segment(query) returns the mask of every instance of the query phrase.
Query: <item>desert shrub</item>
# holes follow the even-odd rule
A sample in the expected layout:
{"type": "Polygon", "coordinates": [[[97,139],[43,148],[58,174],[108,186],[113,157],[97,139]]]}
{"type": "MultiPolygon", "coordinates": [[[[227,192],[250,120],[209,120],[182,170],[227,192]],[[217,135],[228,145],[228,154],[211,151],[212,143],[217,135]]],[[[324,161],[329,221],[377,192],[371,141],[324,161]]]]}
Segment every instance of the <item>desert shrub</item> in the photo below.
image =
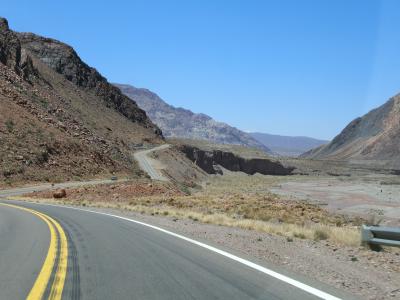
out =
{"type": "Polygon", "coordinates": [[[14,175],[23,174],[25,173],[25,166],[17,163],[13,163],[15,164],[10,164],[6,166],[5,165],[3,169],[2,167],[1,174],[6,178],[8,178],[14,176],[14,175]]]}
{"type": "Polygon", "coordinates": [[[38,153],[37,153],[36,157],[36,161],[40,164],[42,164],[48,161],[49,157],[49,153],[45,150],[43,150],[38,153]]]}
{"type": "Polygon", "coordinates": [[[191,192],[189,188],[185,185],[181,185],[180,188],[181,191],[186,195],[191,195],[191,192]]]}
{"type": "Polygon", "coordinates": [[[306,238],[305,234],[301,233],[294,233],[293,236],[297,238],[303,239],[307,239],[306,238]]]}
{"type": "Polygon", "coordinates": [[[7,169],[3,170],[3,176],[7,178],[8,177],[12,176],[14,172],[10,169],[7,169]]]}
{"type": "Polygon", "coordinates": [[[6,127],[8,131],[9,132],[11,133],[14,129],[15,123],[11,120],[10,119],[6,121],[5,124],[6,127]]]}
{"type": "Polygon", "coordinates": [[[321,229],[316,229],[314,233],[314,240],[327,240],[329,237],[328,233],[325,231],[321,229]]]}

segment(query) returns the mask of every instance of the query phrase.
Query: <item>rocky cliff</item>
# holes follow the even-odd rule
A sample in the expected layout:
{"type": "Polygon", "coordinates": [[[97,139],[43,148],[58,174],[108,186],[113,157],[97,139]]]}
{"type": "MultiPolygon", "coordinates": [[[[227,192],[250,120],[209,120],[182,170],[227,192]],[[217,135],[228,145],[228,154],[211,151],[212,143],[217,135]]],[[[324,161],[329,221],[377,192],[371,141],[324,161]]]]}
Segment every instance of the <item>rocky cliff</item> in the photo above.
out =
{"type": "Polygon", "coordinates": [[[106,79],[95,69],[90,67],[82,61],[72,47],[56,40],[39,36],[32,33],[18,33],[17,35],[23,49],[27,50],[36,57],[55,71],[76,85],[94,93],[95,95],[104,100],[106,105],[115,109],[130,120],[148,128],[154,128],[155,134],[161,134],[161,132],[147,117],[145,112],[137,106],[135,102],[131,101],[127,96],[123,95],[119,89],[108,83],[106,79]]]}
{"type": "Polygon", "coordinates": [[[219,122],[204,114],[198,114],[194,113],[189,110],[181,108],[177,108],[168,104],[156,94],[146,89],[138,88],[129,85],[115,84],[126,95],[135,101],[141,108],[145,110],[151,120],[161,128],[165,137],[185,138],[199,140],[205,140],[213,143],[222,144],[229,144],[240,145],[260,149],[268,153],[272,153],[267,147],[248,134],[227,124],[219,122]]]}
{"type": "Polygon", "coordinates": [[[112,85],[94,69],[85,64],[71,47],[55,40],[42,37],[29,33],[18,33],[10,30],[6,19],[0,18],[0,185],[6,182],[45,180],[65,180],[91,176],[104,173],[121,172],[130,173],[139,171],[132,160],[130,152],[131,145],[138,143],[162,143],[161,131],[147,117],[144,111],[112,85]]]}
{"type": "Polygon", "coordinates": [[[382,164],[392,168],[400,168],[400,95],[396,95],[390,99],[383,105],[371,111],[365,115],[354,120],[347,125],[340,134],[335,137],[329,144],[317,148],[303,154],[302,157],[311,158],[340,160],[368,162],[382,164]]]}
{"type": "Polygon", "coordinates": [[[229,152],[220,151],[220,150],[207,151],[188,145],[181,145],[179,148],[187,157],[203,170],[209,174],[222,174],[223,172],[219,166],[231,171],[239,171],[251,175],[258,173],[265,175],[290,175],[295,168],[285,167],[279,162],[268,159],[254,158],[256,159],[246,159],[229,152]]]}

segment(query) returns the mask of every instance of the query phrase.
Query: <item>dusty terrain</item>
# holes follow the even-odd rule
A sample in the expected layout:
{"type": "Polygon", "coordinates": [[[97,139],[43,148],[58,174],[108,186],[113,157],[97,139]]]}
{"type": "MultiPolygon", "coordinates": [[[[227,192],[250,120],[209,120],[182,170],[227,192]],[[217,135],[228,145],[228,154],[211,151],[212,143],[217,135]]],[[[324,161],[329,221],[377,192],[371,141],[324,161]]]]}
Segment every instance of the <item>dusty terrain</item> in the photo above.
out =
{"type": "Polygon", "coordinates": [[[270,190],[284,197],[289,197],[295,199],[302,199],[315,204],[326,207],[327,210],[338,213],[343,213],[349,215],[357,215],[373,222],[378,222],[382,225],[400,226],[400,180],[399,176],[382,176],[378,177],[350,178],[334,177],[312,178],[297,178],[297,180],[290,180],[283,182],[270,190]]]}
{"type": "MultiPolygon", "coordinates": [[[[175,166],[172,171],[194,185],[180,184],[173,180],[169,182],[157,182],[144,179],[113,184],[67,189],[67,198],[55,200],[50,192],[40,192],[29,194],[25,200],[83,206],[129,216],[170,229],[177,232],[216,244],[242,255],[248,255],[279,267],[320,281],[352,293],[364,299],[395,299],[400,297],[400,250],[387,248],[378,253],[360,246],[359,224],[377,221],[376,211],[361,212],[360,207],[371,209],[371,203],[395,207],[399,187],[397,175],[373,173],[363,170],[339,176],[327,176],[324,170],[315,172],[319,175],[268,176],[257,174],[252,176],[239,172],[224,171],[224,176],[196,173],[188,160],[175,167],[180,158],[179,152],[170,149],[155,154],[155,158],[167,165],[166,172],[172,172],[168,166],[175,166]]],[[[388,208],[383,214],[385,224],[393,224],[397,217],[390,215],[388,208]]],[[[339,165],[335,172],[351,172],[353,169],[339,165]]]]}
{"type": "MultiPolygon", "coordinates": [[[[347,245],[359,245],[359,235],[357,227],[363,221],[359,218],[349,218],[336,214],[331,214],[318,206],[301,201],[287,200],[269,192],[266,186],[271,186],[277,179],[276,177],[259,175],[249,176],[245,174],[225,171],[227,175],[212,177],[205,185],[203,189],[189,189],[185,186],[179,190],[172,183],[155,182],[151,183],[133,181],[117,185],[106,185],[98,186],[94,189],[84,188],[69,190],[65,202],[108,207],[121,208],[154,214],[155,213],[195,219],[210,223],[257,230],[284,236],[291,238],[296,237],[317,240],[330,240],[335,243],[347,245]],[[151,191],[155,189],[155,192],[142,193],[137,191],[151,191]]],[[[37,198],[51,199],[53,194],[46,192],[39,192],[28,195],[37,198]]]]}

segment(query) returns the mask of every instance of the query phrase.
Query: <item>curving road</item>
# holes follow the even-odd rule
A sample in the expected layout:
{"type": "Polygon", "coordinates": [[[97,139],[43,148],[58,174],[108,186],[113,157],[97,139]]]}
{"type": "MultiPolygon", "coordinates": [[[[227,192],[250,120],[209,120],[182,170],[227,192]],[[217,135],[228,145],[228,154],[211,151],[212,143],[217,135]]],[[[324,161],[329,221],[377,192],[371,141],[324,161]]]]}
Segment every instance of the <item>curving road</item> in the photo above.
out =
{"type": "MultiPolygon", "coordinates": [[[[288,277],[275,272],[263,266],[238,257],[213,247],[153,226],[125,218],[75,208],[2,200],[0,206],[0,299],[22,299],[26,298],[44,265],[52,247],[57,250],[56,258],[50,261],[51,271],[48,278],[42,280],[45,300],[53,289],[58,290],[52,299],[174,299],[296,299],[339,299],[341,293],[316,283],[306,284],[292,276],[288,277]],[[66,237],[63,253],[62,237],[64,233],[66,237]],[[52,238],[50,227],[51,224],[55,233],[52,238]],[[60,283],[64,273],[65,278],[62,287],[60,283]],[[50,220],[47,225],[43,218],[50,220]],[[68,260],[63,262],[63,255],[68,260]],[[20,207],[29,209],[23,211],[20,207]]],[[[343,299],[349,297],[341,295],[343,299]]]]}
{"type": "Polygon", "coordinates": [[[139,164],[140,168],[149,175],[151,179],[156,180],[164,181],[168,181],[168,179],[162,175],[160,171],[158,170],[154,159],[150,159],[148,155],[154,152],[169,148],[170,146],[169,144],[165,144],[160,146],[145,150],[135,152],[134,157],[139,164]]]}

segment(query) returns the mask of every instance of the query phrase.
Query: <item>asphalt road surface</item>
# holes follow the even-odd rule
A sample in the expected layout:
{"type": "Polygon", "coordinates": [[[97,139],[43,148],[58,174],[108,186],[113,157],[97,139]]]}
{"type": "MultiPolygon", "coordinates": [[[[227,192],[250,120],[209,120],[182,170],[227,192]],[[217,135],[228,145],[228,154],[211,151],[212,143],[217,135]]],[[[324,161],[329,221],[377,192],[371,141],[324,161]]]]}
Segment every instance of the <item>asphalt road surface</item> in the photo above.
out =
{"type": "Polygon", "coordinates": [[[348,299],[339,292],[316,283],[303,283],[295,277],[287,277],[256,264],[207,245],[146,224],[119,217],[72,208],[6,200],[0,201],[0,299],[100,299],[246,299],[348,299]]]}
{"type": "Polygon", "coordinates": [[[134,157],[139,164],[140,168],[147,173],[150,177],[150,178],[154,180],[167,181],[168,179],[163,176],[157,169],[155,165],[155,160],[152,159],[148,157],[149,154],[153,152],[169,148],[171,146],[167,144],[166,144],[146,150],[138,151],[134,153],[134,157]]]}

